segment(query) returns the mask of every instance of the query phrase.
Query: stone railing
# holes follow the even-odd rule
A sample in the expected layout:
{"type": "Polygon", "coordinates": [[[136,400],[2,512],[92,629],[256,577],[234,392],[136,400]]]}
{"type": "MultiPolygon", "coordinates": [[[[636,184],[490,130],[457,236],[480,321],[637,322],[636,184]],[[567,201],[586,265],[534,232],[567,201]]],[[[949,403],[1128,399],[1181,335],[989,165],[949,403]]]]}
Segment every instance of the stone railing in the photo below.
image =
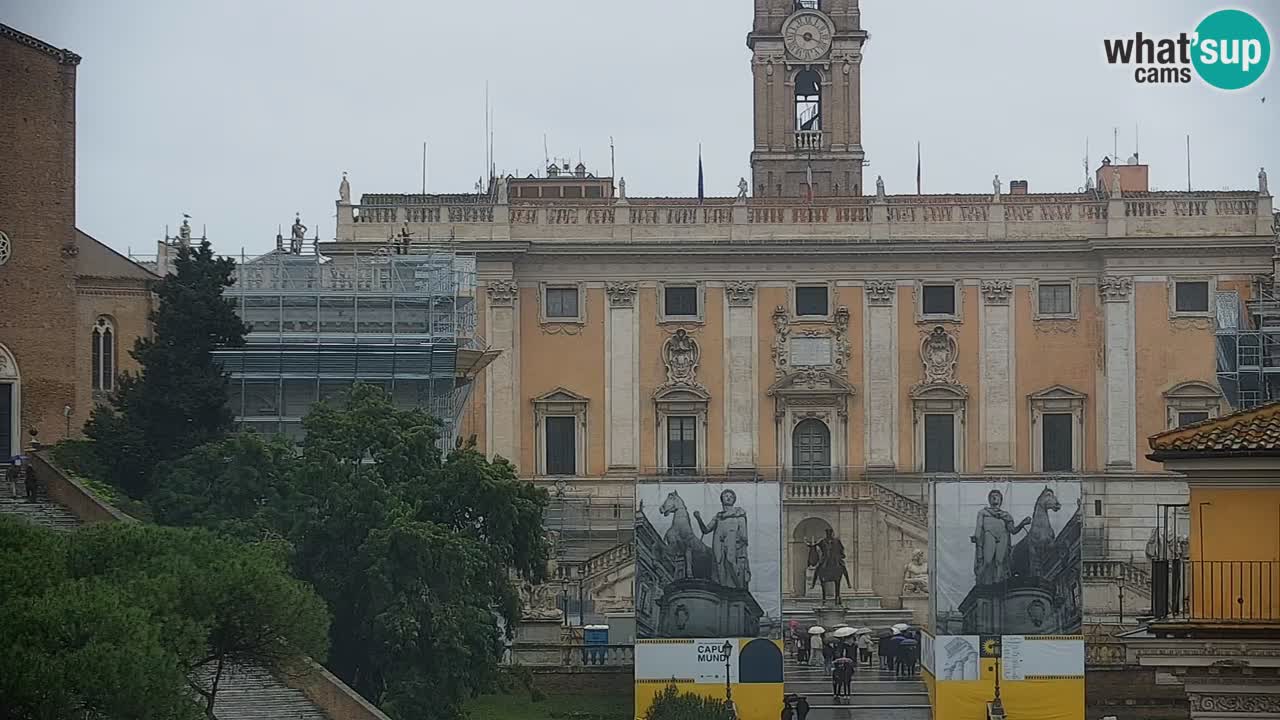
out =
{"type": "Polygon", "coordinates": [[[800,151],[817,150],[822,150],[824,146],[824,133],[821,131],[796,131],[794,135],[795,149],[800,151]]]}
{"type": "Polygon", "coordinates": [[[39,482],[45,489],[50,500],[66,507],[82,523],[119,522],[137,522],[136,520],[99,497],[92,491],[74,478],[65,473],[51,462],[46,452],[43,451],[29,454],[29,460],[39,482]]]}
{"type": "MultiPolygon", "coordinates": [[[[692,238],[704,243],[840,244],[914,241],[1043,240],[1165,235],[1173,237],[1270,236],[1272,198],[1244,192],[1205,192],[1201,193],[1154,193],[1114,199],[1088,192],[1057,195],[987,195],[826,197],[812,201],[768,197],[736,200],[732,198],[685,199],[635,198],[533,202],[499,205],[490,199],[472,204],[443,200],[389,204],[395,196],[370,204],[341,207],[338,220],[338,241],[383,241],[407,223],[419,237],[433,233],[432,225],[448,225],[457,239],[567,240],[682,242],[692,238]],[[788,234],[786,228],[808,229],[788,234]]],[[[803,132],[803,141],[825,142],[820,132],[803,132]]]]}
{"type": "Polygon", "coordinates": [[[1082,573],[1084,582],[1092,582],[1116,584],[1122,584],[1125,588],[1150,599],[1151,589],[1151,575],[1147,570],[1122,560],[1086,560],[1083,563],[1082,573]]]}
{"type": "Polygon", "coordinates": [[[634,666],[634,646],[627,644],[596,645],[553,643],[525,643],[517,642],[508,648],[504,655],[503,664],[538,667],[585,668],[628,668],[634,666]]]}

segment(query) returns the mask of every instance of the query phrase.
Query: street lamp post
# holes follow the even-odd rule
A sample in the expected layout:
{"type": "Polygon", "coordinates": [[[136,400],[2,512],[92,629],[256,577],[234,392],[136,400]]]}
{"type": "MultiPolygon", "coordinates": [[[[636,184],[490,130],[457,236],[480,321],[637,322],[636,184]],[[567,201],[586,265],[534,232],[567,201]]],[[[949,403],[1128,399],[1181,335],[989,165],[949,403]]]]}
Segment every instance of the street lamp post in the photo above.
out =
{"type": "Polygon", "coordinates": [[[721,648],[725,658],[726,668],[726,702],[732,715],[736,718],[736,711],[733,704],[731,690],[731,664],[730,659],[733,648],[731,641],[727,640],[721,648]]]}

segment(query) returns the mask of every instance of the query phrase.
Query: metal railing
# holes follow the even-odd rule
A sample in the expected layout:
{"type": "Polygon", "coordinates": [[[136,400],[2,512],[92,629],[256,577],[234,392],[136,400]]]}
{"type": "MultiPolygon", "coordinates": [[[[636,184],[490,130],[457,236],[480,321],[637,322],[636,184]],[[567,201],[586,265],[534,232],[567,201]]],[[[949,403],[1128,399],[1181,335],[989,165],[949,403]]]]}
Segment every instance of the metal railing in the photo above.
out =
{"type": "Polygon", "coordinates": [[[1172,559],[1152,561],[1152,616],[1158,621],[1218,622],[1229,623],[1280,623],[1280,561],[1198,561],[1172,559]]]}

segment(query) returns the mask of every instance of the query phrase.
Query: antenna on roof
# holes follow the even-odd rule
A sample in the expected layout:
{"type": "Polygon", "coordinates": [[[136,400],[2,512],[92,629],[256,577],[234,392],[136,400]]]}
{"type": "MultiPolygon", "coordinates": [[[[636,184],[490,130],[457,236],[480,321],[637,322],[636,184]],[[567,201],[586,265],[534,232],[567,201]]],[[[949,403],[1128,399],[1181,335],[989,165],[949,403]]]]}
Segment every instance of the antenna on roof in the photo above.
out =
{"type": "Polygon", "coordinates": [[[1191,167],[1191,156],[1190,135],[1187,133],[1186,140],[1186,155],[1187,177],[1187,189],[1189,193],[1192,192],[1191,167]]]}
{"type": "Polygon", "coordinates": [[[425,140],[423,144],[422,171],[422,194],[425,195],[427,191],[427,175],[428,153],[428,145],[425,140]]]}
{"type": "Polygon", "coordinates": [[[611,163],[610,176],[611,178],[616,177],[616,162],[614,140],[613,136],[610,136],[610,157],[611,163]]]}
{"type": "Polygon", "coordinates": [[[491,164],[490,149],[490,140],[491,136],[490,125],[489,85],[489,83],[486,79],[484,100],[485,104],[484,110],[485,114],[485,159],[486,173],[488,172],[491,164]]]}
{"type": "MultiPolygon", "coordinates": [[[[547,136],[544,131],[544,162],[542,166],[542,171],[545,171],[550,164],[550,158],[548,148],[547,140],[547,136]]],[[[539,176],[541,176],[541,172],[540,170],[539,176]]]]}

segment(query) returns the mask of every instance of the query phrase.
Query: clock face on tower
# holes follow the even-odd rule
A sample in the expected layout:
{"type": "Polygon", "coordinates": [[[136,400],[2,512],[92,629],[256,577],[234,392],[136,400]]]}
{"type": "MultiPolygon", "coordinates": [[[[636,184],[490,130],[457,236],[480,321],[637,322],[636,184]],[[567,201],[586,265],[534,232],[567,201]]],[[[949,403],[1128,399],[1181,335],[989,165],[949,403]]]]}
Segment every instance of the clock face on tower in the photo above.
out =
{"type": "Polygon", "coordinates": [[[792,56],[801,61],[811,62],[825,55],[831,49],[833,30],[830,21],[822,14],[815,12],[802,12],[794,15],[786,21],[783,27],[785,47],[792,56]]]}

